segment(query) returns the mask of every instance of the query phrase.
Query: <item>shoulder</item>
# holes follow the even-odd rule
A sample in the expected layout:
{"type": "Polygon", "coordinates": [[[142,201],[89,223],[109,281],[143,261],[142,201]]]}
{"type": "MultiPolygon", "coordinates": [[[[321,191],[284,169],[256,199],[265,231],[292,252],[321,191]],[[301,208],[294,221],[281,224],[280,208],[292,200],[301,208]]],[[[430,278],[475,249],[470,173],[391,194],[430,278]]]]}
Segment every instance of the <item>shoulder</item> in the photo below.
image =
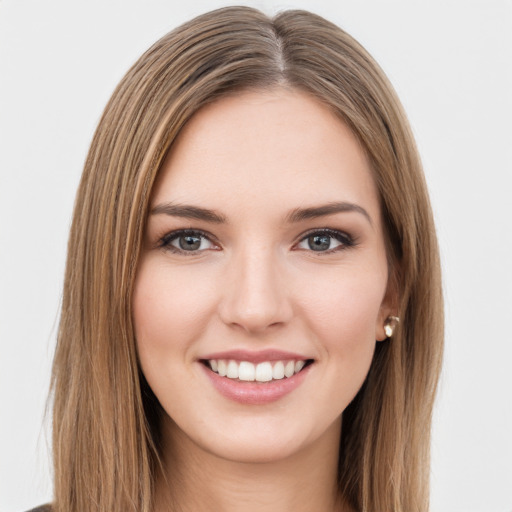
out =
{"type": "Polygon", "coordinates": [[[51,505],[47,504],[32,509],[26,512],[52,512],[52,508],[51,505]]]}

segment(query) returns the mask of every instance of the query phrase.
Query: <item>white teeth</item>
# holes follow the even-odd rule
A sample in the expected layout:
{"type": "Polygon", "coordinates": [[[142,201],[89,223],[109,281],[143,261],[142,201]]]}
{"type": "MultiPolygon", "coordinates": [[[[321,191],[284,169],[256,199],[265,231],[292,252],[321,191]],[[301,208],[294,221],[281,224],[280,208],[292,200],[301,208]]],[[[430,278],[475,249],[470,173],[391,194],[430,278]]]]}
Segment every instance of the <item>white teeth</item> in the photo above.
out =
{"type": "Polygon", "coordinates": [[[227,367],[227,371],[226,375],[228,378],[237,379],[239,376],[238,364],[235,361],[231,360],[228,363],[227,367]]]}
{"type": "Polygon", "coordinates": [[[227,372],[227,364],[225,360],[219,360],[218,363],[218,374],[223,377],[226,376],[227,372]]]}
{"type": "Polygon", "coordinates": [[[295,371],[295,365],[294,361],[288,361],[284,369],[284,373],[287,378],[292,377],[295,371]]]}
{"type": "Polygon", "coordinates": [[[264,363],[259,363],[256,367],[256,371],[255,380],[261,382],[267,382],[271,380],[272,380],[272,366],[270,362],[262,362],[264,363]]]}
{"type": "Polygon", "coordinates": [[[282,361],[278,361],[274,366],[272,370],[272,375],[273,379],[283,379],[285,374],[284,365],[282,361]]]}
{"type": "Polygon", "coordinates": [[[254,364],[249,362],[244,361],[240,363],[239,368],[239,379],[243,381],[254,381],[255,379],[256,370],[254,364]]]}
{"type": "Polygon", "coordinates": [[[244,361],[238,362],[234,360],[225,360],[221,359],[217,360],[207,360],[212,371],[219,374],[219,376],[246,381],[268,382],[272,380],[280,380],[284,378],[288,378],[299,372],[304,368],[306,361],[302,360],[293,360],[270,362],[262,362],[256,365],[250,362],[244,361]]]}

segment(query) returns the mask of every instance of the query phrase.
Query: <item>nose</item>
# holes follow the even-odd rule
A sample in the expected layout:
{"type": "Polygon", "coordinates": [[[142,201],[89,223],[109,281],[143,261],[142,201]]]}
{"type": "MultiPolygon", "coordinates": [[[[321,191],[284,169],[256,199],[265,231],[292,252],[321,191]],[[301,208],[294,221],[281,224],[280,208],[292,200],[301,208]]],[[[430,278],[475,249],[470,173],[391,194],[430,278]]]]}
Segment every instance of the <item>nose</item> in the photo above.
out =
{"type": "Polygon", "coordinates": [[[286,324],[292,317],[293,311],[286,285],[286,281],[275,257],[265,253],[260,252],[237,256],[230,264],[225,288],[219,308],[219,314],[223,322],[227,325],[240,328],[250,333],[261,333],[272,327],[286,324]]]}

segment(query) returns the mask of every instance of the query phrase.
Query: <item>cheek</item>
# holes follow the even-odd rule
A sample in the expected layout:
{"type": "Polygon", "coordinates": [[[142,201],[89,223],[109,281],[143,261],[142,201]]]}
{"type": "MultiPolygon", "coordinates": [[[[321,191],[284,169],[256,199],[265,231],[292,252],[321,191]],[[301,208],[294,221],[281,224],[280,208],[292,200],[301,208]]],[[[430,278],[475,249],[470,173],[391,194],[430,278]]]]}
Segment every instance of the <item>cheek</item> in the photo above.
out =
{"type": "Polygon", "coordinates": [[[308,293],[302,303],[302,315],[309,324],[309,329],[314,332],[319,348],[327,358],[334,362],[337,372],[343,366],[343,376],[348,380],[363,381],[372,359],[376,341],[375,333],[381,305],[385,291],[387,277],[385,272],[364,272],[346,269],[342,272],[332,273],[330,279],[323,280],[322,285],[315,287],[313,292],[308,293]]]}
{"type": "Polygon", "coordinates": [[[147,258],[141,262],[139,267],[133,295],[133,316],[138,349],[142,363],[146,357],[159,357],[171,351],[184,350],[204,327],[204,323],[208,317],[208,312],[211,308],[212,296],[211,290],[207,286],[208,280],[195,279],[192,281],[187,271],[173,272],[164,263],[147,258]],[[195,286],[190,286],[193,281],[195,286]]]}
{"type": "Polygon", "coordinates": [[[351,332],[356,338],[364,332],[374,339],[376,324],[385,292],[387,277],[385,272],[368,271],[348,268],[328,275],[317,280],[317,285],[309,288],[308,293],[303,294],[302,309],[307,316],[312,319],[327,336],[341,330],[349,336],[351,332]]]}

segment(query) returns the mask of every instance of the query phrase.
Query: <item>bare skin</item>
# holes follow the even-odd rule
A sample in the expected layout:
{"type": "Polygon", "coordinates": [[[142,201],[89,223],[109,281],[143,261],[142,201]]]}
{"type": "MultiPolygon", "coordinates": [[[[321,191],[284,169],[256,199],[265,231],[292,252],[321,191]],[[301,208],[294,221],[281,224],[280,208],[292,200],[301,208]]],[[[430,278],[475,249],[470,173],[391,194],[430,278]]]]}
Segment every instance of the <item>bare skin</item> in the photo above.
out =
{"type": "Polygon", "coordinates": [[[393,311],[388,282],[388,269],[378,195],[367,158],[350,130],[325,107],[304,93],[284,88],[267,91],[246,92],[220,100],[197,113],[180,134],[164,164],[153,191],[150,213],[134,293],[134,322],[142,371],[163,408],[163,472],[156,484],[156,512],[223,511],[348,512],[338,495],[337,472],[342,413],[363,384],[372,360],[376,341],[385,339],[384,321],[393,311]],[[271,365],[271,381],[223,374],[217,367],[224,358],[235,365],[237,373],[247,363],[271,365]],[[276,367],[289,359],[302,364],[292,377],[279,375],[276,367]]]}
{"type": "Polygon", "coordinates": [[[167,437],[174,441],[166,452],[169,462],[165,464],[168,473],[166,482],[164,478],[160,478],[156,503],[156,511],[193,512],[199,510],[207,512],[233,512],[241,510],[247,511],[272,512],[277,510],[285,512],[327,511],[351,512],[347,505],[343,506],[338,490],[336,478],[338,461],[337,452],[333,448],[339,440],[339,421],[332,425],[330,437],[326,437],[317,445],[312,445],[302,452],[280,461],[259,464],[241,463],[219,458],[191,445],[190,440],[178,433],[171,423],[167,422],[170,431],[167,437]],[[323,456],[322,464],[318,464],[318,456],[323,456]]]}

